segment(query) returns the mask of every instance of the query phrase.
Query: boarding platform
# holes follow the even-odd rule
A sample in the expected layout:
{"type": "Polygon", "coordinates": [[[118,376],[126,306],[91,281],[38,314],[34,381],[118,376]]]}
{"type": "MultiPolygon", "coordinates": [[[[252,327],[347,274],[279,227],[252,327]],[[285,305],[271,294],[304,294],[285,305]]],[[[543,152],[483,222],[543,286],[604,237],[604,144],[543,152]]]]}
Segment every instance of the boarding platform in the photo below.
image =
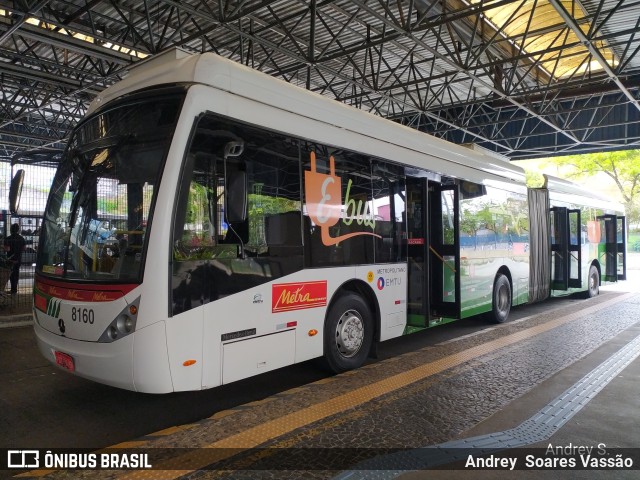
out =
{"type": "MultiPolygon", "coordinates": [[[[69,469],[9,471],[21,478],[145,478],[180,479],[237,478],[415,479],[430,478],[512,478],[516,469],[520,478],[545,478],[553,471],[553,478],[638,478],[640,466],[640,419],[637,415],[640,371],[640,294],[635,271],[628,282],[603,290],[594,299],[563,298],[515,309],[508,323],[477,328],[449,325],[382,344],[378,357],[359,369],[268,394],[262,398],[215,411],[211,416],[187,423],[179,423],[120,442],[101,445],[119,450],[84,450],[79,442],[77,451],[145,452],[152,467],[148,469],[69,469]],[[580,465],[582,453],[601,464],[580,465]],[[575,468],[560,466],[561,459],[577,462],[575,468]],[[406,350],[398,356],[397,347],[406,350]]],[[[127,392],[131,402],[168,402],[180,395],[151,396],[127,392]]],[[[216,388],[209,394],[197,391],[185,398],[190,402],[215,400],[216,388]]],[[[47,401],[63,402],[66,394],[56,389],[47,401]]],[[[261,381],[250,379],[240,382],[240,388],[250,389],[261,381]]],[[[286,368],[272,375],[288,375],[286,368]]]]}

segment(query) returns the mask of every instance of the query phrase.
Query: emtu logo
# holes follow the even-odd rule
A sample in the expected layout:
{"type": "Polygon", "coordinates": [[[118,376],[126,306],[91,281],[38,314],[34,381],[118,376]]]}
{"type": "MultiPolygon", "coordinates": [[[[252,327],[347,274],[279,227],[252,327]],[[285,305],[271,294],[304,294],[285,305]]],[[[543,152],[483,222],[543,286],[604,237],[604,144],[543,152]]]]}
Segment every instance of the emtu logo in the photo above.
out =
{"type": "MultiPolygon", "coordinates": [[[[333,156],[329,156],[330,170],[329,175],[316,172],[316,159],[315,152],[311,151],[310,156],[310,170],[305,171],[305,196],[307,208],[310,217],[316,225],[320,226],[322,243],[326,246],[330,246],[353,237],[363,235],[368,235],[381,238],[381,236],[371,232],[354,232],[336,237],[330,237],[329,228],[337,224],[342,216],[341,178],[335,175],[335,161],[333,156]]],[[[349,180],[345,201],[346,206],[345,215],[351,212],[352,217],[344,218],[343,222],[348,225],[352,224],[355,216],[357,222],[374,228],[375,222],[373,216],[367,213],[367,204],[361,200],[356,200],[349,198],[351,180],[349,180]]]]}

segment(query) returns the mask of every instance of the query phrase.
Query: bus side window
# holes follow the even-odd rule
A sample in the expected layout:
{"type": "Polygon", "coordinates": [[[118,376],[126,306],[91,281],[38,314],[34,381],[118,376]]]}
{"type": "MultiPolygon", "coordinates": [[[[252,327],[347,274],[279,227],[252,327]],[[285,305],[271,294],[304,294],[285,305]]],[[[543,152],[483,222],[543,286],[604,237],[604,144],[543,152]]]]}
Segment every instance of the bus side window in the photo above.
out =
{"type": "MultiPolygon", "coordinates": [[[[374,200],[372,204],[372,210],[375,216],[375,233],[380,236],[375,242],[375,263],[396,262],[406,260],[406,248],[407,228],[406,224],[407,210],[406,188],[403,169],[380,159],[375,159],[373,163],[372,178],[374,200]]],[[[421,231],[422,227],[420,223],[421,217],[421,202],[407,203],[413,210],[408,214],[413,221],[414,230],[421,231]]]]}
{"type": "Polygon", "coordinates": [[[197,249],[201,247],[211,246],[215,244],[215,225],[211,215],[214,210],[211,204],[216,202],[214,193],[215,175],[211,156],[191,151],[188,155],[183,173],[183,179],[178,197],[178,202],[174,227],[174,258],[179,261],[192,257],[197,249]]]}
{"type": "Polygon", "coordinates": [[[208,113],[198,120],[184,165],[176,199],[177,203],[173,231],[172,314],[178,314],[205,303],[234,294],[303,269],[303,214],[301,206],[300,154],[298,140],[208,113]]]}

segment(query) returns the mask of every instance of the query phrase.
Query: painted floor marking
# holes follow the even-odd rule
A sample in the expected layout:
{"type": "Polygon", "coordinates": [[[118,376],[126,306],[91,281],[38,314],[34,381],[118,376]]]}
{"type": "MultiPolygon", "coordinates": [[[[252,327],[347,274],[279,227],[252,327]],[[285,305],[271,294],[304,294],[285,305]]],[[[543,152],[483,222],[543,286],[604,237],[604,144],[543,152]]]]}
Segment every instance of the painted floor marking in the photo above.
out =
{"type": "Polygon", "coordinates": [[[563,426],[634,360],[640,355],[640,335],[630,342],[549,403],[538,412],[518,426],[512,429],[439,444],[417,449],[408,450],[378,457],[357,465],[357,470],[351,470],[338,475],[334,480],[390,480],[408,471],[427,470],[434,467],[466,459],[471,453],[475,456],[493,453],[507,449],[521,447],[547,440],[563,426]],[[390,464],[399,468],[393,470],[383,469],[390,464]]]}
{"type": "Polygon", "coordinates": [[[170,480],[186,475],[213,463],[224,460],[244,451],[258,446],[268,441],[315,422],[362,405],[375,398],[382,396],[428,377],[457,366],[496,350],[526,340],[577,319],[606,308],[635,296],[637,293],[629,293],[534,327],[520,331],[415,368],[359,388],[339,396],[266,422],[200,448],[204,449],[217,449],[215,456],[210,450],[204,455],[196,450],[167,461],[166,465],[159,465],[154,470],[130,472],[116,478],[129,480],[144,479],[170,480]]]}

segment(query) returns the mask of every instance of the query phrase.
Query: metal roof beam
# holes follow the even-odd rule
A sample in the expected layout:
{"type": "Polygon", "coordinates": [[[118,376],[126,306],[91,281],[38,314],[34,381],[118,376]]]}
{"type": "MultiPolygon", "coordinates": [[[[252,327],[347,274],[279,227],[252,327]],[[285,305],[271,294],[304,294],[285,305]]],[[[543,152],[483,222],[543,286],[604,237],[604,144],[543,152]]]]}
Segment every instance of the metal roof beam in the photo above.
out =
{"type": "Polygon", "coordinates": [[[7,39],[21,27],[25,24],[26,20],[33,14],[35,13],[47,4],[51,0],[43,0],[28,11],[27,12],[23,12],[11,10],[12,12],[22,16],[19,21],[16,22],[7,30],[0,36],[0,44],[4,43],[7,39]]]}
{"type": "Polygon", "coordinates": [[[591,39],[587,37],[577,24],[573,18],[566,10],[563,4],[557,0],[548,0],[549,2],[557,11],[571,29],[593,56],[600,64],[607,74],[620,90],[640,112],[640,104],[636,98],[631,93],[620,80],[599,50],[593,44],[591,39]]]}
{"type": "MultiPolygon", "coordinates": [[[[54,85],[62,88],[73,89],[78,89],[83,85],[80,81],[49,73],[45,71],[21,66],[9,63],[3,62],[0,65],[0,72],[13,75],[13,76],[39,82],[45,82],[49,85],[54,85]]],[[[87,92],[93,95],[96,95],[101,91],[97,90],[87,92]]]]}
{"type": "Polygon", "coordinates": [[[0,134],[3,138],[10,137],[16,137],[16,138],[32,140],[40,142],[49,142],[53,139],[51,136],[35,135],[37,134],[28,133],[25,131],[12,131],[0,130],[0,134]]]}
{"type": "MultiPolygon", "coordinates": [[[[160,0],[167,4],[176,6],[189,13],[210,22],[217,23],[233,32],[243,38],[251,40],[266,47],[284,54],[298,63],[306,66],[310,62],[306,57],[306,53],[303,55],[290,51],[271,41],[259,37],[255,34],[245,32],[232,23],[222,23],[216,18],[209,14],[190,6],[179,3],[173,0],[160,0]]],[[[364,90],[373,92],[370,86],[357,81],[353,78],[336,70],[329,66],[323,64],[318,61],[312,67],[323,70],[332,75],[336,78],[340,78],[348,83],[364,90]]],[[[402,104],[415,110],[416,106],[400,99],[386,94],[379,94],[392,102],[402,104]]],[[[467,132],[468,134],[481,139],[486,142],[492,142],[494,141],[472,132],[467,132]]],[[[453,128],[457,129],[461,129],[461,127],[450,122],[446,122],[453,128]]],[[[428,115],[433,115],[426,111],[421,113],[428,115]]],[[[438,120],[445,122],[442,118],[438,120]]]]}
{"type": "Polygon", "coordinates": [[[71,92],[69,94],[58,97],[52,100],[46,99],[38,106],[21,112],[14,118],[12,118],[0,124],[0,129],[4,128],[4,127],[13,123],[31,113],[58,103],[62,103],[64,99],[71,98],[77,98],[78,95],[88,90],[109,78],[121,74],[128,69],[124,67],[113,72],[107,77],[95,82],[90,83],[71,92]]]}
{"type": "MultiPolygon", "coordinates": [[[[132,62],[132,56],[121,53],[115,50],[103,47],[56,32],[52,30],[47,30],[43,28],[26,24],[18,31],[12,33],[14,34],[40,42],[68,49],[84,55],[87,55],[111,62],[127,65],[132,62]]],[[[8,19],[0,16],[0,26],[5,26],[9,27],[12,22],[8,19]]]]}
{"type": "MultiPolygon", "coordinates": [[[[484,87],[490,90],[499,97],[505,99],[514,105],[540,120],[548,125],[554,130],[560,133],[576,143],[581,143],[578,139],[570,133],[563,130],[552,122],[544,118],[540,117],[538,113],[525,105],[515,100],[501,90],[490,83],[484,80],[469,69],[457,63],[453,60],[437,51],[425,42],[415,36],[412,32],[404,31],[406,36],[436,57],[446,63],[458,72],[474,80],[484,87]]],[[[380,15],[363,1],[359,0],[352,1],[380,21],[385,23],[390,27],[397,30],[398,26],[395,23],[380,15]]]]}

